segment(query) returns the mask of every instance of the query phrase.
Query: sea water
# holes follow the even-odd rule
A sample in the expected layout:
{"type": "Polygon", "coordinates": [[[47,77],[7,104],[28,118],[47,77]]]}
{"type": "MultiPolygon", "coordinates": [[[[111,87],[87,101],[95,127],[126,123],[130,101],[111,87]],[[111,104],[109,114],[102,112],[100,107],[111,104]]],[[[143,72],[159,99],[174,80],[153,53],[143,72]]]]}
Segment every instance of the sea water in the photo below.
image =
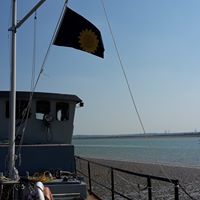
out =
{"type": "Polygon", "coordinates": [[[145,137],[139,138],[135,137],[125,138],[111,138],[83,139],[73,139],[73,143],[75,146],[75,154],[81,156],[95,158],[108,159],[126,161],[148,163],[159,163],[163,164],[179,166],[200,167],[200,137],[196,136],[189,137],[189,136],[169,137],[145,137]]]}

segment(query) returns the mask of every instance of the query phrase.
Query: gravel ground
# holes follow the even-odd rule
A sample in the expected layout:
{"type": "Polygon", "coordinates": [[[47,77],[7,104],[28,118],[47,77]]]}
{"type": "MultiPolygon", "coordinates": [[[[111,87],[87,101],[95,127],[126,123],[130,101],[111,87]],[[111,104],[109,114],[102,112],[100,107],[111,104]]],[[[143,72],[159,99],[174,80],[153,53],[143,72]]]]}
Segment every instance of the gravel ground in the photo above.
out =
{"type": "MultiPolygon", "coordinates": [[[[178,179],[180,184],[179,189],[179,200],[189,200],[191,199],[196,200],[200,200],[200,168],[179,167],[163,165],[139,163],[110,160],[108,160],[87,158],[87,159],[101,164],[134,172],[139,173],[156,176],[164,177],[168,179],[178,179]]],[[[128,175],[124,173],[114,170],[114,190],[127,196],[131,199],[140,199],[144,200],[148,198],[147,179],[133,175],[128,175]]],[[[92,191],[94,192],[103,199],[107,200],[111,199],[111,192],[95,183],[96,181],[110,188],[111,188],[111,171],[109,168],[90,163],[91,173],[91,178],[95,181],[92,181],[92,191]]],[[[156,180],[152,180],[152,199],[159,200],[169,200],[174,199],[174,184],[156,180]]],[[[77,163],[77,168],[83,172],[84,174],[88,175],[88,166],[86,161],[82,161],[78,160],[77,163]]],[[[115,195],[115,199],[117,200],[126,199],[116,194],[115,195]]],[[[87,181],[87,178],[84,179],[87,181]]]]}

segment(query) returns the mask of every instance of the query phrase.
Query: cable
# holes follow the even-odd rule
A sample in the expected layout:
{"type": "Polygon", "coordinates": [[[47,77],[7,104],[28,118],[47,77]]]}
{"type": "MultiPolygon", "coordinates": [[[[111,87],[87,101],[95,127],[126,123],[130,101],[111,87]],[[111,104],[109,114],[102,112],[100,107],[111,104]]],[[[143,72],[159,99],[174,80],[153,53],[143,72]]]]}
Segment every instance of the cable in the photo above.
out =
{"type": "Polygon", "coordinates": [[[130,84],[128,80],[124,66],[121,58],[120,55],[116,42],[114,36],[111,25],[109,21],[107,13],[105,7],[103,0],[101,0],[102,5],[106,19],[109,29],[109,30],[111,34],[112,40],[117,54],[118,60],[120,64],[125,80],[128,88],[129,93],[131,97],[132,102],[138,118],[140,124],[144,134],[146,133],[143,122],[140,115],[138,108],[136,104],[136,102],[131,89],[130,84]]]}

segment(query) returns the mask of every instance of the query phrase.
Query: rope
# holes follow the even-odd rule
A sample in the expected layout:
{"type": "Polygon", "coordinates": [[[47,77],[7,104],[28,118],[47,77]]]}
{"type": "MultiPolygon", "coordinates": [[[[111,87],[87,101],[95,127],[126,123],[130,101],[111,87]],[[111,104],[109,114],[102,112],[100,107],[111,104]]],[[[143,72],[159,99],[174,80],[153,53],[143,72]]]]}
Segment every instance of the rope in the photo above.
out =
{"type": "Polygon", "coordinates": [[[132,103],[136,112],[138,119],[144,134],[146,133],[143,122],[140,115],[138,108],[136,104],[135,97],[134,99],[133,93],[131,89],[129,81],[127,76],[126,73],[121,57],[116,43],[114,35],[112,29],[111,25],[108,18],[107,12],[105,8],[105,6],[103,0],[101,0],[102,5],[106,19],[109,29],[112,39],[115,49],[115,50],[117,54],[118,60],[121,67],[121,69],[123,73],[123,75],[125,79],[128,90],[132,101],[132,103]]]}
{"type": "MultiPolygon", "coordinates": [[[[145,134],[146,132],[143,122],[140,116],[140,114],[135,101],[130,85],[128,80],[124,66],[118,49],[115,39],[112,29],[111,22],[110,24],[109,20],[105,6],[104,2],[105,1],[101,0],[101,2],[104,12],[109,29],[112,39],[118,58],[123,74],[128,88],[129,93],[131,97],[132,103],[136,112],[138,119],[142,129],[145,136],[147,137],[149,136],[145,134]]],[[[168,175],[160,164],[158,164],[161,169],[167,178],[170,180],[169,175],[168,175]]],[[[159,184],[161,185],[160,182],[159,184]]]]}
{"type": "Polygon", "coordinates": [[[48,171],[44,171],[46,172],[40,173],[36,172],[33,176],[29,176],[28,179],[31,181],[36,182],[41,181],[43,183],[47,182],[51,182],[54,178],[50,172],[48,171]]]}

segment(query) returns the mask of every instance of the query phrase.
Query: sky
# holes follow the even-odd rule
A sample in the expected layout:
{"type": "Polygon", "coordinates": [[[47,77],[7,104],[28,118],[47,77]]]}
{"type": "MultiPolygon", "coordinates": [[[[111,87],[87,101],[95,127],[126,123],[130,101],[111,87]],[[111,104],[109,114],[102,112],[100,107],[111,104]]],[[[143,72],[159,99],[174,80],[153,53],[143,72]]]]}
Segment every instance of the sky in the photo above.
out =
{"type": "MultiPolygon", "coordinates": [[[[81,98],[85,104],[83,108],[77,108],[74,125],[74,134],[87,134],[91,135],[100,134],[122,134],[143,133],[126,84],[105,15],[102,2],[104,3],[111,28],[126,75],[145,129],[147,133],[200,131],[200,24],[200,0],[128,0],[124,1],[108,0],[69,0],[68,6],[72,9],[92,22],[101,32],[105,48],[104,59],[95,56],[72,48],[52,46],[42,75],[36,90],[42,92],[50,92],[70,94],[75,94],[81,98]]],[[[37,12],[36,45],[36,75],[39,72],[47,49],[59,18],[64,2],[63,0],[47,0],[37,12]]],[[[34,20],[32,16],[17,32],[17,90],[30,90],[33,57],[34,20]]],[[[8,32],[10,25],[10,0],[1,0],[0,9],[0,90],[10,90],[10,36],[8,32]]],[[[18,21],[39,1],[18,0],[18,21]]]]}

